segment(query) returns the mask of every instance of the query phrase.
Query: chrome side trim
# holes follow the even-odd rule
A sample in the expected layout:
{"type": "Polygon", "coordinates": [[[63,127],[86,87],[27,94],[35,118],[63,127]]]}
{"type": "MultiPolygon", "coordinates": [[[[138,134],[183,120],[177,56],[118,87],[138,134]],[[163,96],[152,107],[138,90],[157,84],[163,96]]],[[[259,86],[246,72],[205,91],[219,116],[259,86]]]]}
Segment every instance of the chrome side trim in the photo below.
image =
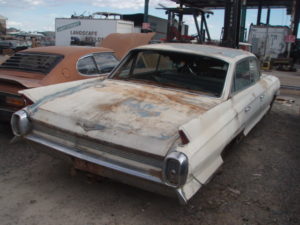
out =
{"type": "Polygon", "coordinates": [[[99,158],[94,157],[87,154],[84,154],[84,152],[79,150],[66,147],[47,140],[31,134],[32,135],[27,135],[26,138],[27,139],[32,141],[43,145],[49,147],[58,151],[77,158],[108,168],[119,172],[134,176],[140,178],[144,179],[160,184],[164,184],[160,178],[138,171],[128,168],[124,167],[124,166],[111,163],[99,158]]]}

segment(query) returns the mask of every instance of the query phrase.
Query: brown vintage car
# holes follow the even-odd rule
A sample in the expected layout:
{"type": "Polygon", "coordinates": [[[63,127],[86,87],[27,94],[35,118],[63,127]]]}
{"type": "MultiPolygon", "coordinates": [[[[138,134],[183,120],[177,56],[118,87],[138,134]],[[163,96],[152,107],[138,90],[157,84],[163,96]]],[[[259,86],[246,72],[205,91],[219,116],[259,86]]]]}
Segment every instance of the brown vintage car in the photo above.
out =
{"type": "Polygon", "coordinates": [[[17,53],[0,65],[0,121],[9,121],[12,113],[22,108],[29,103],[17,93],[19,90],[43,86],[93,77],[97,76],[101,76],[105,77],[115,66],[118,62],[118,60],[115,56],[113,50],[101,47],[83,47],[73,46],[71,47],[55,46],[43,47],[28,49],[17,53]]]}

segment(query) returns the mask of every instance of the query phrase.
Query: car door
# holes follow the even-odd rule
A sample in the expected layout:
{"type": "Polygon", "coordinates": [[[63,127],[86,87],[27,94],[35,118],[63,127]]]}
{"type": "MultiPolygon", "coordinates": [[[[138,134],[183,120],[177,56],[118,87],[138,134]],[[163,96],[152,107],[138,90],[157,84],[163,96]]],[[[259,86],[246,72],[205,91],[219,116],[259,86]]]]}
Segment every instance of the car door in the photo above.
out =
{"type": "Polygon", "coordinates": [[[257,60],[255,58],[249,57],[237,63],[236,66],[235,72],[232,83],[231,99],[233,107],[237,114],[238,122],[242,131],[243,129],[246,135],[251,129],[254,125],[257,117],[261,110],[261,106],[260,101],[264,91],[260,84],[258,86],[257,82],[259,79],[259,71],[255,70],[253,60],[257,60]]]}
{"type": "Polygon", "coordinates": [[[264,82],[261,76],[259,64],[258,60],[256,58],[252,57],[253,58],[249,58],[249,65],[250,73],[252,78],[255,83],[255,91],[258,96],[257,100],[259,107],[258,116],[257,114],[258,118],[260,114],[264,112],[264,110],[268,107],[269,103],[269,97],[270,97],[267,93],[267,89],[268,85],[264,82]]]}

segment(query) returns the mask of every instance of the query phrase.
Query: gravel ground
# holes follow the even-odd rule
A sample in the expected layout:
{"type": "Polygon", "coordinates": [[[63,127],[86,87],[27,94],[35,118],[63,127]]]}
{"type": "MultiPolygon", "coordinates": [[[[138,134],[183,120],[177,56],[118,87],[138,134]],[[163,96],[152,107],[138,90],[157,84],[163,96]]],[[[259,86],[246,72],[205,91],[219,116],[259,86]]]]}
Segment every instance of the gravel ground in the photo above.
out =
{"type": "Polygon", "coordinates": [[[63,225],[74,224],[79,225],[114,224],[135,225],[150,224],[169,224],[240,225],[296,225],[300,224],[300,172],[299,168],[300,158],[300,117],[299,112],[300,96],[293,97],[282,97],[275,104],[271,112],[240,142],[229,146],[224,155],[225,163],[210,183],[199,191],[191,200],[187,206],[180,206],[175,199],[171,199],[106,179],[99,180],[82,173],[72,176],[70,172],[71,165],[61,159],[45,153],[41,147],[22,141],[13,144],[9,143],[12,136],[7,126],[1,124],[0,133],[0,225],[26,224],[63,225]]]}

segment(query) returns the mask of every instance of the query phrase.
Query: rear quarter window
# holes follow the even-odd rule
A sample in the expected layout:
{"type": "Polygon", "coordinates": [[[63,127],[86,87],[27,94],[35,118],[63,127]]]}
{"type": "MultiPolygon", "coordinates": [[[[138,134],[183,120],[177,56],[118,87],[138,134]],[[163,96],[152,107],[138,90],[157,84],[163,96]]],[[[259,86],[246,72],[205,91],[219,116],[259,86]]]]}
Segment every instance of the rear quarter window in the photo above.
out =
{"type": "Polygon", "coordinates": [[[238,63],[237,63],[234,77],[233,84],[232,92],[237,92],[242,90],[250,86],[256,82],[260,77],[260,73],[257,60],[254,58],[248,58],[238,63]]]}
{"type": "Polygon", "coordinates": [[[88,56],[80,59],[77,64],[77,68],[78,72],[84,75],[94,75],[99,74],[99,72],[95,62],[92,56],[88,56]]]}
{"type": "Polygon", "coordinates": [[[80,74],[85,75],[90,75],[92,76],[111,72],[114,68],[119,62],[116,58],[112,52],[104,52],[102,53],[94,53],[83,57],[78,60],[77,65],[77,70],[80,74]]]}

